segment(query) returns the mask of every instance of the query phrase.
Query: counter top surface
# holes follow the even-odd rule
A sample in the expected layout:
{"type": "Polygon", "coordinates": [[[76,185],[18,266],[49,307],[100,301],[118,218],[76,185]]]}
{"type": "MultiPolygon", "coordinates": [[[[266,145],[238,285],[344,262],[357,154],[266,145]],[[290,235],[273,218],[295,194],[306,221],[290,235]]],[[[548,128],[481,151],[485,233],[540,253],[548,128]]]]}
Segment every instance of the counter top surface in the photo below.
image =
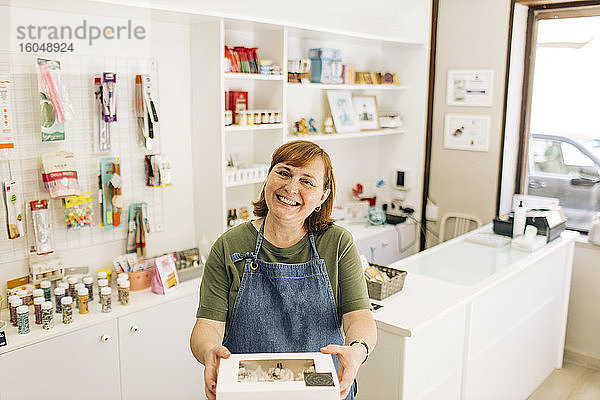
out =
{"type": "Polygon", "coordinates": [[[491,224],[394,263],[389,266],[408,271],[404,284],[403,290],[383,300],[374,302],[384,306],[373,313],[378,326],[384,326],[404,336],[411,336],[430,322],[467,302],[479,294],[524,269],[536,260],[574,241],[578,234],[571,231],[564,231],[560,237],[531,253],[512,249],[508,246],[497,248],[468,242],[465,238],[478,232],[491,232],[491,224]]]}
{"type": "Polygon", "coordinates": [[[7,321],[6,334],[7,346],[0,347],[0,355],[39,342],[62,335],[67,334],[101,323],[171,301],[191,295],[198,292],[201,279],[197,278],[182,283],[176,288],[164,295],[158,295],[153,293],[150,288],[139,291],[131,291],[130,296],[130,303],[122,306],[117,300],[117,295],[114,289],[111,300],[112,306],[112,311],[108,313],[103,313],[96,294],[94,292],[94,300],[90,302],[90,313],[81,315],[73,306],[73,322],[69,324],[62,324],[62,314],[53,313],[54,327],[49,330],[43,330],[41,325],[36,325],[33,306],[29,306],[29,317],[30,333],[23,335],[18,335],[16,327],[10,326],[8,309],[3,309],[0,315],[0,320],[7,321]]]}

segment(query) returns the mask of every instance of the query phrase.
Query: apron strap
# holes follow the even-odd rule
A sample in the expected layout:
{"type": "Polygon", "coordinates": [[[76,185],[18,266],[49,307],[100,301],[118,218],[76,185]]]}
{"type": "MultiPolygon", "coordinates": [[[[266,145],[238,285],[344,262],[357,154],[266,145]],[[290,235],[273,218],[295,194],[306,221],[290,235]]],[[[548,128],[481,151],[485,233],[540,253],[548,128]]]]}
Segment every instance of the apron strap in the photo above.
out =
{"type": "Polygon", "coordinates": [[[318,259],[320,258],[318,253],[317,250],[313,233],[309,230],[308,234],[309,236],[309,240],[311,245],[312,251],[312,259],[318,259]]]}
{"type": "MultiPolygon", "coordinates": [[[[231,255],[232,262],[236,262],[243,259],[257,259],[264,237],[264,226],[266,217],[264,217],[258,232],[256,247],[254,252],[246,252],[245,254],[235,253],[231,255]]],[[[319,255],[316,246],[314,236],[312,231],[308,231],[308,234],[311,247],[312,253],[311,259],[319,259],[319,255]]]]}
{"type": "Polygon", "coordinates": [[[232,262],[236,263],[235,262],[246,259],[253,259],[255,258],[255,254],[251,252],[246,252],[245,254],[237,253],[232,254],[231,257],[232,262]]]}

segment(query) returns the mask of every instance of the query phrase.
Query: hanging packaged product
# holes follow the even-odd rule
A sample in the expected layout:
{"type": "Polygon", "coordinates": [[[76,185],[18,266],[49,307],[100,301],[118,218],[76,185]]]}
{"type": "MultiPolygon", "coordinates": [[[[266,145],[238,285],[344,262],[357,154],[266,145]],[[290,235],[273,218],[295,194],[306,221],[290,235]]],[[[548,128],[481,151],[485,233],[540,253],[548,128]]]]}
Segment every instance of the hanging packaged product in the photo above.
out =
{"type": "Polygon", "coordinates": [[[23,222],[24,216],[22,210],[22,203],[18,189],[17,181],[10,181],[4,182],[4,194],[7,213],[7,221],[8,239],[15,239],[21,237],[24,233],[24,226],[23,222]]]}
{"type": "Polygon", "coordinates": [[[111,142],[110,127],[109,123],[105,122],[103,110],[104,110],[103,103],[103,99],[104,95],[102,87],[102,78],[99,76],[94,76],[94,97],[95,105],[93,108],[93,117],[97,124],[95,124],[94,133],[94,150],[97,152],[103,152],[110,151],[111,147],[111,142]]]}
{"type": "Polygon", "coordinates": [[[116,157],[101,158],[100,168],[101,172],[99,180],[101,194],[102,212],[102,225],[106,228],[112,228],[120,225],[120,218],[123,205],[122,192],[122,181],[120,169],[120,159],[116,157]]]}
{"type": "Polygon", "coordinates": [[[14,149],[15,145],[15,141],[14,134],[12,130],[12,118],[11,95],[11,83],[9,80],[1,78],[0,81],[0,149],[14,149]]]}
{"type": "Polygon", "coordinates": [[[159,120],[157,106],[152,85],[152,78],[148,75],[136,75],[135,86],[135,96],[134,111],[138,124],[138,130],[142,141],[147,150],[152,150],[154,142],[158,135],[158,124],[159,120]]]}
{"type": "Polygon", "coordinates": [[[155,187],[161,187],[172,186],[172,178],[169,157],[162,155],[145,155],[146,186],[155,187]]]}
{"type": "Polygon", "coordinates": [[[92,225],[92,217],[93,213],[92,200],[92,193],[89,191],[81,195],[72,196],[64,199],[65,213],[65,220],[67,228],[75,230],[79,229],[83,227],[88,227],[92,225]]]}
{"type": "Polygon", "coordinates": [[[59,61],[46,59],[38,58],[37,63],[38,88],[40,96],[41,134],[43,142],[65,140],[65,133],[64,122],[71,119],[73,114],[67,91],[62,81],[61,72],[61,66],[59,61]]]}
{"type": "Polygon", "coordinates": [[[75,165],[75,157],[73,153],[63,151],[55,153],[49,153],[43,154],[40,158],[44,190],[49,194],[51,198],[62,198],[80,194],[80,189],[77,171],[75,165]]]}
{"type": "Polygon", "coordinates": [[[29,202],[32,217],[35,240],[35,252],[39,255],[53,252],[53,246],[52,244],[50,219],[48,207],[48,200],[37,200],[29,202]]]}
{"type": "Polygon", "coordinates": [[[126,253],[136,253],[140,257],[146,257],[146,233],[149,233],[149,226],[147,208],[147,203],[134,203],[129,206],[128,223],[128,233],[126,253]]]}

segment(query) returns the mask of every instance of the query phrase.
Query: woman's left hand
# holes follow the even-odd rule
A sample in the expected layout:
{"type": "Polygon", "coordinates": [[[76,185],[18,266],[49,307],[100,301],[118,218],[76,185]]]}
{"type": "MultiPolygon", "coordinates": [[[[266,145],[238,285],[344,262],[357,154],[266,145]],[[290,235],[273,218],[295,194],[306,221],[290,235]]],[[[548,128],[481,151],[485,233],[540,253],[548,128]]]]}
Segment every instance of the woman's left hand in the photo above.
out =
{"type": "Polygon", "coordinates": [[[336,354],[339,360],[338,375],[340,387],[340,399],[346,399],[349,393],[360,366],[365,358],[366,354],[363,346],[343,346],[331,344],[320,349],[323,354],[336,354]]]}

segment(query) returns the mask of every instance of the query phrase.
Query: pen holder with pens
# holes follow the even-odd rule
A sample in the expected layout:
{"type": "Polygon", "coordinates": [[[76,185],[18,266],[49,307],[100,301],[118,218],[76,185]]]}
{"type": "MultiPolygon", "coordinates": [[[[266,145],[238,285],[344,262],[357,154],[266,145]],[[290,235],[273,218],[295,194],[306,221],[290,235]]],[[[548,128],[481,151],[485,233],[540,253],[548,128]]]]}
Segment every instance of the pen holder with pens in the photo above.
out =
{"type": "Polygon", "coordinates": [[[382,300],[402,290],[404,282],[407,272],[403,270],[400,270],[384,266],[372,263],[369,263],[370,266],[374,267],[381,272],[386,274],[390,279],[383,282],[366,280],[367,284],[368,294],[371,299],[382,300]]]}

